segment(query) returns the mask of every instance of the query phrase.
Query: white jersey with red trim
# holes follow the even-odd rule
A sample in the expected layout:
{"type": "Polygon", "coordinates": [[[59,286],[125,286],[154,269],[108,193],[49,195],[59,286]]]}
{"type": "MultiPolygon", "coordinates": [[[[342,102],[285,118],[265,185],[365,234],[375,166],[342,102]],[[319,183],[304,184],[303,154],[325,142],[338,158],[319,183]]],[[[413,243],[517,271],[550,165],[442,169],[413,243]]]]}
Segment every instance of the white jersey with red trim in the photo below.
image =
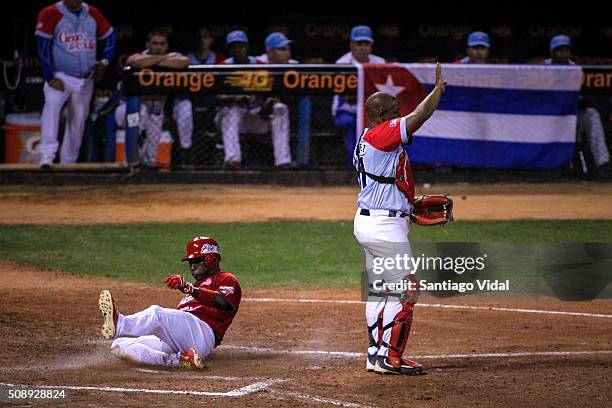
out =
{"type": "Polygon", "coordinates": [[[53,58],[53,69],[77,78],[85,78],[90,76],[96,62],[96,41],[104,40],[113,33],[113,28],[98,9],[83,2],[79,12],[71,12],[62,1],[58,2],[41,10],[38,16],[35,35],[47,39],[53,40],[52,54],[53,58]]]}
{"type": "Polygon", "coordinates": [[[375,210],[392,210],[407,213],[411,212],[412,208],[404,193],[398,189],[395,183],[381,183],[368,176],[365,172],[375,176],[380,176],[395,179],[397,168],[403,150],[402,143],[410,143],[411,136],[407,132],[405,116],[384,122],[371,129],[365,129],[358,141],[354,152],[353,163],[355,167],[359,172],[358,179],[361,189],[358,198],[358,205],[360,209],[375,210]]]}

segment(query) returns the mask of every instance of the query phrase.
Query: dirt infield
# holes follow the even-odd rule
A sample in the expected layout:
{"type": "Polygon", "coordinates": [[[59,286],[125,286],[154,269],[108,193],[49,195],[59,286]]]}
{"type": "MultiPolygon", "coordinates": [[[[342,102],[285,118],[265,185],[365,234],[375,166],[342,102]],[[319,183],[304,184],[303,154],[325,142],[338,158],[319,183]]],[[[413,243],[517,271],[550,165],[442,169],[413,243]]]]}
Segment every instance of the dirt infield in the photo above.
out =
{"type": "MultiPolygon", "coordinates": [[[[355,213],[357,189],[352,187],[330,187],[314,188],[292,187],[208,185],[147,185],[143,186],[91,187],[0,187],[0,224],[55,223],[70,224],[156,222],[238,222],[284,220],[351,220],[355,213]]],[[[434,185],[428,188],[418,185],[417,194],[451,194],[455,201],[455,214],[457,220],[565,219],[612,219],[612,211],[606,198],[612,198],[612,184],[580,182],[555,184],[480,184],[434,185]]]]}
{"type": "MultiPolygon", "coordinates": [[[[509,298],[502,300],[481,296],[441,299],[424,294],[415,313],[415,321],[406,354],[425,365],[429,374],[417,377],[377,375],[364,370],[367,342],[362,305],[355,291],[243,290],[244,302],[222,344],[208,360],[208,369],[199,372],[130,365],[109,355],[110,342],[99,337],[98,295],[102,289],[111,289],[121,313],[132,313],[154,304],[174,308],[181,295],[163,288],[98,278],[84,278],[58,271],[43,271],[0,260],[0,406],[11,385],[69,386],[70,403],[79,406],[117,405],[128,406],[317,406],[372,407],[418,406],[434,407],[479,406],[611,406],[612,400],[611,366],[612,362],[612,300],[561,302],[554,299],[509,298]]],[[[37,188],[0,187],[0,223],[64,223],[69,224],[152,222],[303,220],[350,220],[354,215],[356,188],[305,188],[166,185],[150,186],[37,188]]],[[[612,218],[606,197],[612,197],[611,184],[567,183],[556,185],[513,184],[499,185],[435,185],[418,193],[451,193],[456,199],[457,219],[508,219],[523,218],[572,219],[612,218]]]]}
{"type": "MultiPolygon", "coordinates": [[[[340,406],[351,407],[434,406],[438,407],[473,406],[609,406],[612,401],[612,385],[609,380],[612,361],[612,318],[597,315],[611,312],[612,302],[603,300],[586,303],[563,303],[550,300],[527,300],[484,303],[477,298],[465,297],[456,304],[591,313],[596,315],[569,315],[432,307],[440,300],[424,295],[422,307],[417,307],[414,327],[407,353],[427,365],[428,375],[415,377],[378,375],[364,371],[366,343],[362,303],[303,303],[278,299],[355,299],[355,293],[338,292],[245,291],[241,308],[223,343],[208,361],[208,369],[195,372],[154,367],[136,367],[109,355],[110,342],[100,338],[98,328],[101,320],[97,308],[97,298],[101,288],[112,290],[121,313],[132,313],[154,304],[173,308],[181,295],[166,289],[93,278],[80,278],[61,272],[35,270],[0,260],[0,310],[1,326],[0,383],[56,386],[89,387],[69,390],[70,402],[77,405],[233,406],[340,406]],[[278,300],[257,301],[262,298],[273,298],[278,300]]],[[[4,396],[10,387],[0,386],[4,396]]]]}

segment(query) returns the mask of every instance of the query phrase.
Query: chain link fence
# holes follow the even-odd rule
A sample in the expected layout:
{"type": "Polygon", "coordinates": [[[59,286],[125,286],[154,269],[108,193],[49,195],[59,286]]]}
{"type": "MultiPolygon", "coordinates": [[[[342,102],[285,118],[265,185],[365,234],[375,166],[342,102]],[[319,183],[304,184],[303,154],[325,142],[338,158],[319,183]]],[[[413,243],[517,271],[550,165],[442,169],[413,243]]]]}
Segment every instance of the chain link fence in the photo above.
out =
{"type": "Polygon", "coordinates": [[[267,68],[237,67],[210,68],[209,71],[128,73],[124,81],[122,95],[101,105],[99,112],[107,117],[98,121],[96,132],[97,146],[104,145],[104,161],[137,162],[144,167],[180,169],[215,168],[235,169],[284,168],[343,168],[348,166],[355,138],[354,130],[348,134],[345,128],[338,127],[332,113],[333,95],[349,95],[352,101],[356,95],[356,73],[354,68],[344,69],[333,66],[322,72],[303,67],[280,68],[275,70],[267,68]],[[203,87],[201,81],[209,80],[209,87],[203,87]],[[287,71],[297,79],[287,79],[287,71]],[[149,76],[157,75],[157,79],[149,81],[149,76]],[[351,87],[345,86],[350,75],[351,87]]]}

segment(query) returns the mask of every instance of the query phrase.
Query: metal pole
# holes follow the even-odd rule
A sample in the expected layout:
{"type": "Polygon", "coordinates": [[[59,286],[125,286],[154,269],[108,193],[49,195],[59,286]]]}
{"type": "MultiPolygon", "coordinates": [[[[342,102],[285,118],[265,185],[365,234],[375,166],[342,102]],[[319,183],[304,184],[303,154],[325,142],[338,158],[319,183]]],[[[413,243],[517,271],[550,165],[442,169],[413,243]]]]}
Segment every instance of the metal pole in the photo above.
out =
{"type": "Polygon", "coordinates": [[[310,96],[304,96],[298,102],[298,134],[297,157],[297,162],[302,165],[307,165],[309,162],[310,140],[311,109],[312,102],[310,96]]]}

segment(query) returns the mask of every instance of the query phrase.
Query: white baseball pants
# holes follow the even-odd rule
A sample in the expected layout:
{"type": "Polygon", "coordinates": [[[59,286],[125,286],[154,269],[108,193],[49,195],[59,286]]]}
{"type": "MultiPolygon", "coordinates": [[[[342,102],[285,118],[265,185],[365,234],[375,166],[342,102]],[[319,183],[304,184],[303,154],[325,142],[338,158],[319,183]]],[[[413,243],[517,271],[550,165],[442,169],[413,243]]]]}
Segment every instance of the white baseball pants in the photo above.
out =
{"type": "Polygon", "coordinates": [[[210,326],[190,313],[174,309],[164,308],[153,304],[148,308],[132,315],[119,315],[116,337],[111,346],[111,351],[116,357],[142,364],[153,365],[178,366],[180,353],[192,347],[196,349],[197,353],[203,358],[211,354],[215,347],[215,340],[214,333],[210,326]]]}
{"type": "Polygon", "coordinates": [[[280,103],[275,103],[273,109],[272,119],[268,121],[264,120],[259,115],[251,113],[247,108],[234,106],[221,108],[216,116],[215,121],[222,134],[224,147],[225,158],[224,162],[241,162],[241,152],[239,135],[243,132],[264,133],[271,131],[272,137],[275,165],[277,166],[291,163],[291,154],[289,140],[289,110],[286,104],[280,103]]]}
{"type": "Polygon", "coordinates": [[[584,132],[588,144],[596,167],[599,167],[611,161],[606,141],[604,129],[599,112],[593,108],[586,108],[586,109],[578,111],[577,116],[578,131],[584,132]]]}
{"type": "MultiPolygon", "coordinates": [[[[159,114],[149,112],[146,104],[141,104],[139,121],[140,123],[140,130],[146,131],[146,137],[140,151],[140,158],[143,164],[150,165],[154,165],[163,130],[164,115],[163,108],[159,114]]],[[[173,118],[177,125],[181,148],[188,149],[192,146],[193,125],[192,102],[188,99],[178,99],[174,101],[173,110],[173,118]]],[[[126,103],[120,103],[115,110],[115,119],[118,126],[124,129],[126,117],[126,103]]]]}
{"type": "MultiPolygon", "coordinates": [[[[408,236],[410,228],[410,223],[406,218],[396,217],[389,217],[383,214],[388,211],[381,211],[381,214],[375,215],[373,210],[370,216],[360,215],[358,210],[354,220],[354,234],[358,242],[362,245],[366,258],[366,266],[372,266],[374,258],[380,257],[385,258],[392,258],[398,255],[412,257],[412,252],[408,236]]],[[[366,305],[366,320],[368,327],[375,326],[379,315],[383,315],[382,328],[388,325],[402,309],[398,297],[369,296],[366,305]]],[[[397,282],[408,274],[414,272],[410,269],[387,269],[380,275],[373,272],[371,268],[367,268],[368,281],[372,282],[376,279],[382,279],[386,282],[397,282]]],[[[388,356],[388,348],[384,346],[378,347],[370,345],[367,352],[372,356],[388,356]]],[[[391,328],[382,333],[383,343],[389,344],[391,337],[391,328]]],[[[372,335],[377,340],[379,335],[378,328],[374,328],[372,335]]]]}
{"type": "Polygon", "coordinates": [[[86,121],[89,112],[94,83],[93,79],[73,77],[57,71],[54,77],[63,81],[64,85],[64,92],[52,88],[46,81],[43,89],[45,102],[42,110],[41,139],[39,150],[42,157],[55,158],[58,148],[58,135],[60,115],[63,106],[67,103],[67,118],[60,156],[60,163],[76,163],[81,145],[86,121]]]}

